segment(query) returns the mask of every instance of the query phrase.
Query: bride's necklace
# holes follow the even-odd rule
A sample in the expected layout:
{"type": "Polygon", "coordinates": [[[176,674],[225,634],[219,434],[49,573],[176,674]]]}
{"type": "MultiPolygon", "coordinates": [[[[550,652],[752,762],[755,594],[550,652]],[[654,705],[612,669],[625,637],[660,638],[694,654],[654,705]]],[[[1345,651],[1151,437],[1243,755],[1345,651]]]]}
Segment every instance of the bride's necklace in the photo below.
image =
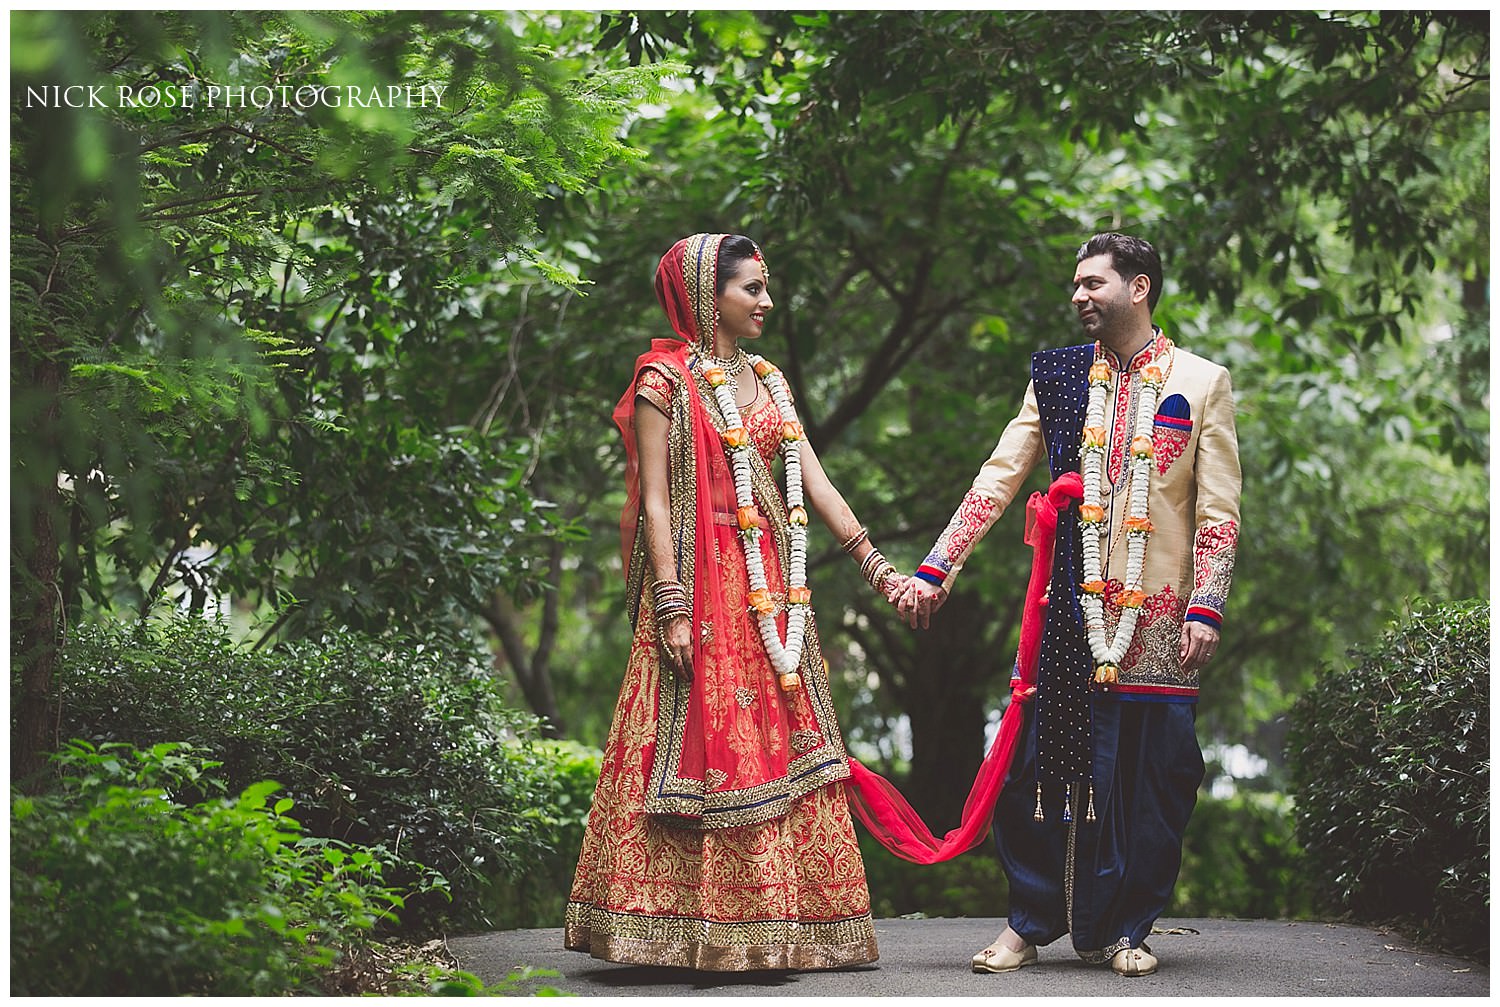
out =
{"type": "MultiPolygon", "coordinates": [[[[1119,596],[1121,615],[1112,638],[1106,636],[1104,613],[1103,541],[1106,531],[1102,494],[1108,438],[1105,401],[1112,382],[1113,368],[1098,349],[1088,376],[1089,394],[1081,445],[1084,496],[1079,512],[1083,568],[1082,605],[1089,646],[1095,661],[1094,682],[1105,685],[1118,683],[1120,664],[1133,638],[1145,594],[1141,589],[1147,543],[1153,528],[1148,516],[1149,491],[1153,465],[1155,408],[1166,376],[1156,363],[1147,364],[1140,369],[1141,385],[1135,427],[1138,432],[1129,445],[1130,461],[1129,498],[1124,527],[1127,539],[1125,588],[1119,596]]],[[[1163,354],[1171,351],[1170,341],[1164,341],[1163,354]]]]}
{"type": "Polygon", "coordinates": [[[739,347],[734,355],[729,358],[720,358],[709,354],[705,361],[705,366],[720,368],[729,379],[736,379],[750,362],[750,357],[743,348],[739,347]]]}
{"type": "Polygon", "coordinates": [[[712,390],[726,424],[722,437],[731,462],[737,502],[737,516],[750,588],[747,600],[756,613],[759,631],[767,653],[778,674],[781,688],[790,692],[801,685],[797,670],[801,662],[810,610],[810,591],[806,585],[807,528],[808,515],[804,505],[800,449],[805,437],[781,371],[763,358],[740,351],[733,360],[739,364],[732,374],[740,373],[747,363],[752,366],[778,407],[782,420],[782,437],[786,474],[786,498],[790,528],[790,567],[787,580],[787,632],[785,644],[780,638],[775,619],[775,609],[758,544],[760,515],[754,503],[749,452],[754,449],[735,400],[736,383],[722,359],[700,355],[698,362],[699,371],[712,390]]]}

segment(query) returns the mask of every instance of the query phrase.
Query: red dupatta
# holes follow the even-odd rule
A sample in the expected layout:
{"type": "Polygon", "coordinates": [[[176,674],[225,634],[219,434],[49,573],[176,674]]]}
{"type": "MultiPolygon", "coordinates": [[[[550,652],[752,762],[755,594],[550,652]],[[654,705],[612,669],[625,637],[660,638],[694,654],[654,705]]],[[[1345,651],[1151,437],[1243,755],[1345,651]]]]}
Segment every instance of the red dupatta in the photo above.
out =
{"type": "MultiPolygon", "coordinates": [[[[702,345],[698,334],[711,326],[718,248],[726,234],[697,234],[677,241],[659,262],[655,279],[657,295],[677,338],[652,340],[651,348],[637,359],[631,380],[612,415],[623,436],[627,455],[625,476],[627,497],[621,519],[622,558],[629,579],[641,518],[638,446],[635,430],[636,384],[643,369],[653,367],[667,371],[679,387],[691,389],[694,383],[687,360],[702,345]]],[[[736,505],[733,479],[717,432],[699,396],[691,391],[685,397],[695,470],[690,481],[683,472],[676,484],[690,489],[694,524],[694,556],[678,556],[679,577],[693,586],[694,625],[729,623],[718,578],[719,567],[712,557],[714,511],[733,513],[736,505]]],[[[694,667],[704,667],[701,634],[695,634],[694,667]]]]}
{"type": "Polygon", "coordinates": [[[1034,700],[1046,593],[1051,573],[1058,513],[1082,496],[1081,476],[1071,472],[1054,481],[1046,493],[1034,493],[1028,502],[1025,541],[1033,547],[1033,563],[1025,601],[1011,701],[1003,715],[1000,728],[982,763],[963,810],[960,825],[938,840],[892,783],[850,758],[852,775],[847,788],[851,810],[885,848],[897,856],[916,863],[929,864],[952,859],[977,845],[989,831],[995,804],[1016,751],[1026,705],[1034,700]]]}

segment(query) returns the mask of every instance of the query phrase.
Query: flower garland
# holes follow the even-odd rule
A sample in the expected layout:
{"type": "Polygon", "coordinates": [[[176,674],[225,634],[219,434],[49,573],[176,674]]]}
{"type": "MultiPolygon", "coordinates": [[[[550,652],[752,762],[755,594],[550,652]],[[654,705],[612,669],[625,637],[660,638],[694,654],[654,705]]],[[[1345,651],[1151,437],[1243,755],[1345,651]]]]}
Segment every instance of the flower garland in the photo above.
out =
{"type": "Polygon", "coordinates": [[[1121,662],[1133,638],[1145,595],[1141,588],[1146,547],[1153,528],[1148,516],[1149,490],[1153,465],[1155,412],[1165,376],[1157,364],[1148,364],[1140,370],[1142,383],[1135,428],[1148,431],[1133,437],[1130,446],[1131,462],[1128,509],[1124,524],[1128,544],[1124,591],[1119,596],[1121,616],[1112,639],[1106,639],[1104,613],[1103,538],[1106,534],[1105,513],[1102,503],[1102,487],[1108,438],[1105,422],[1105,400],[1114,372],[1107,360],[1096,359],[1088,373],[1089,396],[1081,447],[1084,494],[1079,513],[1083,565],[1082,604],[1090,649],[1096,663],[1094,682],[1105,685],[1118,683],[1121,662]]]}
{"type": "Polygon", "coordinates": [[[811,592],[806,585],[807,536],[808,514],[804,506],[800,448],[806,437],[797,416],[782,371],[753,353],[747,358],[775,402],[782,418],[782,436],[786,473],[786,501],[791,532],[787,603],[787,634],[785,643],[780,639],[775,618],[775,607],[758,544],[760,515],[753,498],[749,452],[754,450],[735,400],[736,385],[723,367],[699,357],[700,372],[713,391],[726,425],[722,438],[730,458],[737,499],[737,523],[743,542],[743,550],[750,587],[748,601],[757,618],[759,631],[767,653],[777,671],[781,688],[791,692],[802,684],[797,670],[801,663],[810,609],[811,592]]]}

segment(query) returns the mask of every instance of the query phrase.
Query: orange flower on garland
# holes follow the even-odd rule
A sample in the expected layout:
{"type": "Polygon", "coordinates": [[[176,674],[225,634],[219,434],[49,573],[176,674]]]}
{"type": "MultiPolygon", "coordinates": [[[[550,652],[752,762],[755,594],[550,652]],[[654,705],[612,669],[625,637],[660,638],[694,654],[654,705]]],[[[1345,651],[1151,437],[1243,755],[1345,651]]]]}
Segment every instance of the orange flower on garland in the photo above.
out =
{"type": "Polygon", "coordinates": [[[1151,437],[1142,435],[1138,435],[1132,439],[1131,446],[1131,452],[1134,457],[1141,458],[1149,458],[1153,457],[1154,451],[1153,441],[1151,437]]]}
{"type": "Polygon", "coordinates": [[[1083,582],[1081,587],[1084,592],[1094,595],[1104,595],[1107,585],[1105,581],[1097,579],[1083,582]]]}
{"type": "Polygon", "coordinates": [[[783,423],[783,428],[782,435],[784,441],[793,442],[802,440],[804,436],[803,426],[798,422],[787,421],[783,423]]]}
{"type": "Polygon", "coordinates": [[[711,387],[717,387],[723,384],[727,381],[727,374],[722,368],[715,366],[708,366],[701,371],[704,378],[711,387]]]}
{"type": "Polygon", "coordinates": [[[1104,519],[1104,510],[1101,505],[1089,504],[1081,504],[1078,509],[1080,521],[1089,524],[1093,524],[1102,523],[1104,519]]]}
{"type": "Polygon", "coordinates": [[[749,592],[747,599],[749,607],[758,613],[764,615],[771,615],[775,610],[775,602],[769,590],[762,589],[749,592]]]}
{"type": "Polygon", "coordinates": [[[778,373],[778,368],[763,358],[754,362],[754,369],[757,375],[764,379],[774,373],[778,373]]]}
{"type": "Polygon", "coordinates": [[[1150,535],[1154,530],[1154,526],[1149,518],[1132,516],[1126,519],[1123,526],[1127,534],[1137,534],[1150,535]]]}
{"type": "Polygon", "coordinates": [[[1127,590],[1121,592],[1117,595],[1117,599],[1122,608],[1140,608],[1143,604],[1147,597],[1145,592],[1140,590],[1127,590]]]}
{"type": "Polygon", "coordinates": [[[741,448],[749,445],[749,433],[743,426],[735,426],[727,429],[722,433],[722,439],[728,448],[741,448]]]}
{"type": "Polygon", "coordinates": [[[1090,383],[1101,383],[1110,382],[1112,375],[1112,370],[1110,366],[1106,361],[1099,360],[1091,365],[1088,375],[1088,379],[1090,383]]]}
{"type": "Polygon", "coordinates": [[[1105,446],[1107,439],[1106,430],[1100,426],[1085,426],[1082,431],[1083,437],[1083,447],[1088,448],[1101,448],[1105,446]]]}
{"type": "Polygon", "coordinates": [[[806,587],[795,587],[788,587],[787,596],[787,600],[789,604],[810,604],[811,594],[810,588],[806,587]]]}
{"type": "Polygon", "coordinates": [[[809,522],[809,517],[805,508],[800,505],[795,505],[790,510],[788,516],[789,522],[796,525],[806,526],[809,522]]]}
{"type": "Polygon", "coordinates": [[[737,508],[737,523],[740,530],[745,531],[758,526],[761,517],[756,506],[737,508]]]}
{"type": "Polygon", "coordinates": [[[1155,364],[1149,364],[1142,367],[1141,372],[1142,380],[1146,383],[1150,385],[1159,387],[1164,381],[1163,373],[1160,367],[1155,364]]]}

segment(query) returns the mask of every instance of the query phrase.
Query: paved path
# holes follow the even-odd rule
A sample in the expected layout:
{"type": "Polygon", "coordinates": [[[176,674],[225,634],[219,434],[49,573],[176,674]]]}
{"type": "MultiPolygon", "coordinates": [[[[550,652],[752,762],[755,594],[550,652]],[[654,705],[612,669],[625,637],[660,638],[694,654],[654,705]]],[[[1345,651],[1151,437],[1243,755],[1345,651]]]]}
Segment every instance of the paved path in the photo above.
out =
{"type": "Polygon", "coordinates": [[[462,967],[489,982],[499,981],[522,965],[554,970],[560,977],[535,980],[525,990],[544,985],[579,996],[1014,996],[1431,996],[1488,997],[1488,966],[1416,950],[1394,933],[1340,924],[1209,919],[1160,920],[1157,929],[1178,931],[1154,935],[1148,943],[1163,962],[1156,975],[1128,979],[1076,959],[1066,938],[1040,951],[1040,964],[1007,974],[974,974],[968,960],[1004,927],[1000,919],[880,919],[875,925],[882,958],[876,964],[837,972],[714,973],[614,964],[562,949],[561,929],[507,931],[449,939],[449,945],[462,967]]]}

